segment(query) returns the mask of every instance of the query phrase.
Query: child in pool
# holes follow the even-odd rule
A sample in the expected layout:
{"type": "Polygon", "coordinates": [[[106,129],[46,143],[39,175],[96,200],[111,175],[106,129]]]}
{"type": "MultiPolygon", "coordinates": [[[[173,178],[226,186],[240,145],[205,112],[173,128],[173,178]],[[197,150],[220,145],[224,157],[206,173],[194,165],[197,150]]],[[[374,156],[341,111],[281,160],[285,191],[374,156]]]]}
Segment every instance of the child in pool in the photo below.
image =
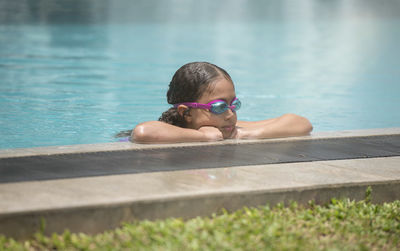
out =
{"type": "Polygon", "coordinates": [[[226,139],[258,139],[308,135],[313,127],[306,118],[293,114],[286,114],[280,117],[254,122],[238,121],[236,112],[240,107],[241,103],[236,97],[233,81],[225,70],[215,65],[205,62],[194,62],[184,65],[174,74],[167,93],[167,101],[174,106],[162,114],[158,121],[149,121],[137,125],[132,132],[131,139],[138,143],[166,143],[208,141],[216,141],[226,139]]]}

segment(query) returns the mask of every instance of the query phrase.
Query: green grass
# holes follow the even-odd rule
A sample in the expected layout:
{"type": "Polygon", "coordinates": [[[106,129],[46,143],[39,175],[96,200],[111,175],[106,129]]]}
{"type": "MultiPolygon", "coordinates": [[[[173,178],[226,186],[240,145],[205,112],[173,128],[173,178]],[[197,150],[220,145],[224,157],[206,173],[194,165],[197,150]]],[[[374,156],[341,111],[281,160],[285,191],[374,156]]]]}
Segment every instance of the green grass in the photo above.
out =
{"type": "Polygon", "coordinates": [[[0,236],[0,250],[400,250],[400,201],[381,204],[371,204],[368,197],[363,201],[352,201],[348,199],[332,199],[329,204],[321,206],[311,202],[306,206],[298,206],[295,202],[286,207],[280,204],[272,208],[267,206],[256,208],[244,208],[232,213],[225,212],[209,217],[197,218],[185,221],[181,219],[172,218],[160,221],[142,221],[125,224],[120,228],[97,235],[75,234],[67,231],[60,235],[55,234],[48,238],[38,232],[32,240],[19,242],[0,236]]]}

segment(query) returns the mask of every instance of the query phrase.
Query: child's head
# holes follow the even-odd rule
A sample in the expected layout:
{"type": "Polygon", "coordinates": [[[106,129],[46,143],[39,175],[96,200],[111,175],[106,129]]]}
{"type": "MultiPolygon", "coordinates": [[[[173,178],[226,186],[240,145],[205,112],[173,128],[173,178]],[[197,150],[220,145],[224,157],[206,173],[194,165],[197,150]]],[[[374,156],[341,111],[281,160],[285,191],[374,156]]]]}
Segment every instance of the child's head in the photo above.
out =
{"type": "MultiPolygon", "coordinates": [[[[223,69],[213,64],[205,62],[193,62],[185,65],[176,71],[170,83],[167,95],[168,103],[172,105],[190,102],[207,103],[214,99],[221,99],[230,104],[235,97],[235,93],[233,83],[228,73],[223,69]]],[[[163,113],[159,120],[171,124],[182,127],[187,127],[196,129],[200,126],[223,126],[233,123],[233,118],[227,118],[234,116],[234,123],[236,123],[236,114],[230,110],[218,115],[206,110],[198,109],[193,109],[184,105],[171,108],[163,113]],[[225,120],[229,119],[229,122],[218,122],[218,120],[225,120]]]]}

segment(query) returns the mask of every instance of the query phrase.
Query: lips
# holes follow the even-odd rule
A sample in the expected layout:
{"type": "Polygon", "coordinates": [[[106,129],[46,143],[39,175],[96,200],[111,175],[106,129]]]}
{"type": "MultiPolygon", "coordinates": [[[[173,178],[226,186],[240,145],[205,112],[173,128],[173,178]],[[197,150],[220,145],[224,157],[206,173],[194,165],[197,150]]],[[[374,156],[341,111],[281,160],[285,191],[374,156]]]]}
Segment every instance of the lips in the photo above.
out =
{"type": "Polygon", "coordinates": [[[228,126],[223,126],[222,129],[228,133],[232,132],[234,128],[234,126],[230,126],[232,125],[228,126]]]}

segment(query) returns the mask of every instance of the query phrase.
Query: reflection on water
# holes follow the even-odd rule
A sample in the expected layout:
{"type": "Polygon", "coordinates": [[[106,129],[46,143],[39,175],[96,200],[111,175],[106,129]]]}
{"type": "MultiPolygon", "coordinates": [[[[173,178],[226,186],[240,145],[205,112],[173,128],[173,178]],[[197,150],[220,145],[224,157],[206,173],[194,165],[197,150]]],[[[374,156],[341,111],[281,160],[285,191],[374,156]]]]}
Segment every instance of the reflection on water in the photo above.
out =
{"type": "Polygon", "coordinates": [[[225,68],[233,77],[238,95],[243,100],[243,107],[239,113],[239,119],[254,120],[277,116],[283,113],[292,112],[308,116],[317,131],[390,127],[398,127],[400,123],[399,102],[396,94],[400,92],[399,78],[400,56],[400,1],[345,0],[323,1],[314,0],[298,1],[201,1],[173,0],[164,1],[148,0],[84,1],[74,0],[46,1],[0,0],[0,148],[104,142],[114,141],[113,134],[131,128],[141,121],[157,119],[167,107],[165,95],[171,76],[178,67],[189,61],[211,61],[225,68]]]}
{"type": "Polygon", "coordinates": [[[288,21],[309,21],[317,23],[322,21],[334,19],[339,22],[344,21],[339,19],[351,18],[355,19],[364,18],[398,18],[400,5],[398,0],[386,0],[378,2],[373,0],[337,0],[331,1],[309,0],[299,1],[283,0],[274,0],[270,1],[256,0],[233,1],[229,0],[212,1],[178,0],[167,0],[163,1],[153,0],[117,0],[113,1],[105,0],[88,1],[76,0],[64,0],[52,1],[48,0],[34,1],[16,0],[12,1],[0,0],[0,23],[6,24],[87,24],[125,23],[129,24],[144,23],[194,23],[205,22],[209,23],[232,22],[273,21],[277,22],[288,21]]]}

